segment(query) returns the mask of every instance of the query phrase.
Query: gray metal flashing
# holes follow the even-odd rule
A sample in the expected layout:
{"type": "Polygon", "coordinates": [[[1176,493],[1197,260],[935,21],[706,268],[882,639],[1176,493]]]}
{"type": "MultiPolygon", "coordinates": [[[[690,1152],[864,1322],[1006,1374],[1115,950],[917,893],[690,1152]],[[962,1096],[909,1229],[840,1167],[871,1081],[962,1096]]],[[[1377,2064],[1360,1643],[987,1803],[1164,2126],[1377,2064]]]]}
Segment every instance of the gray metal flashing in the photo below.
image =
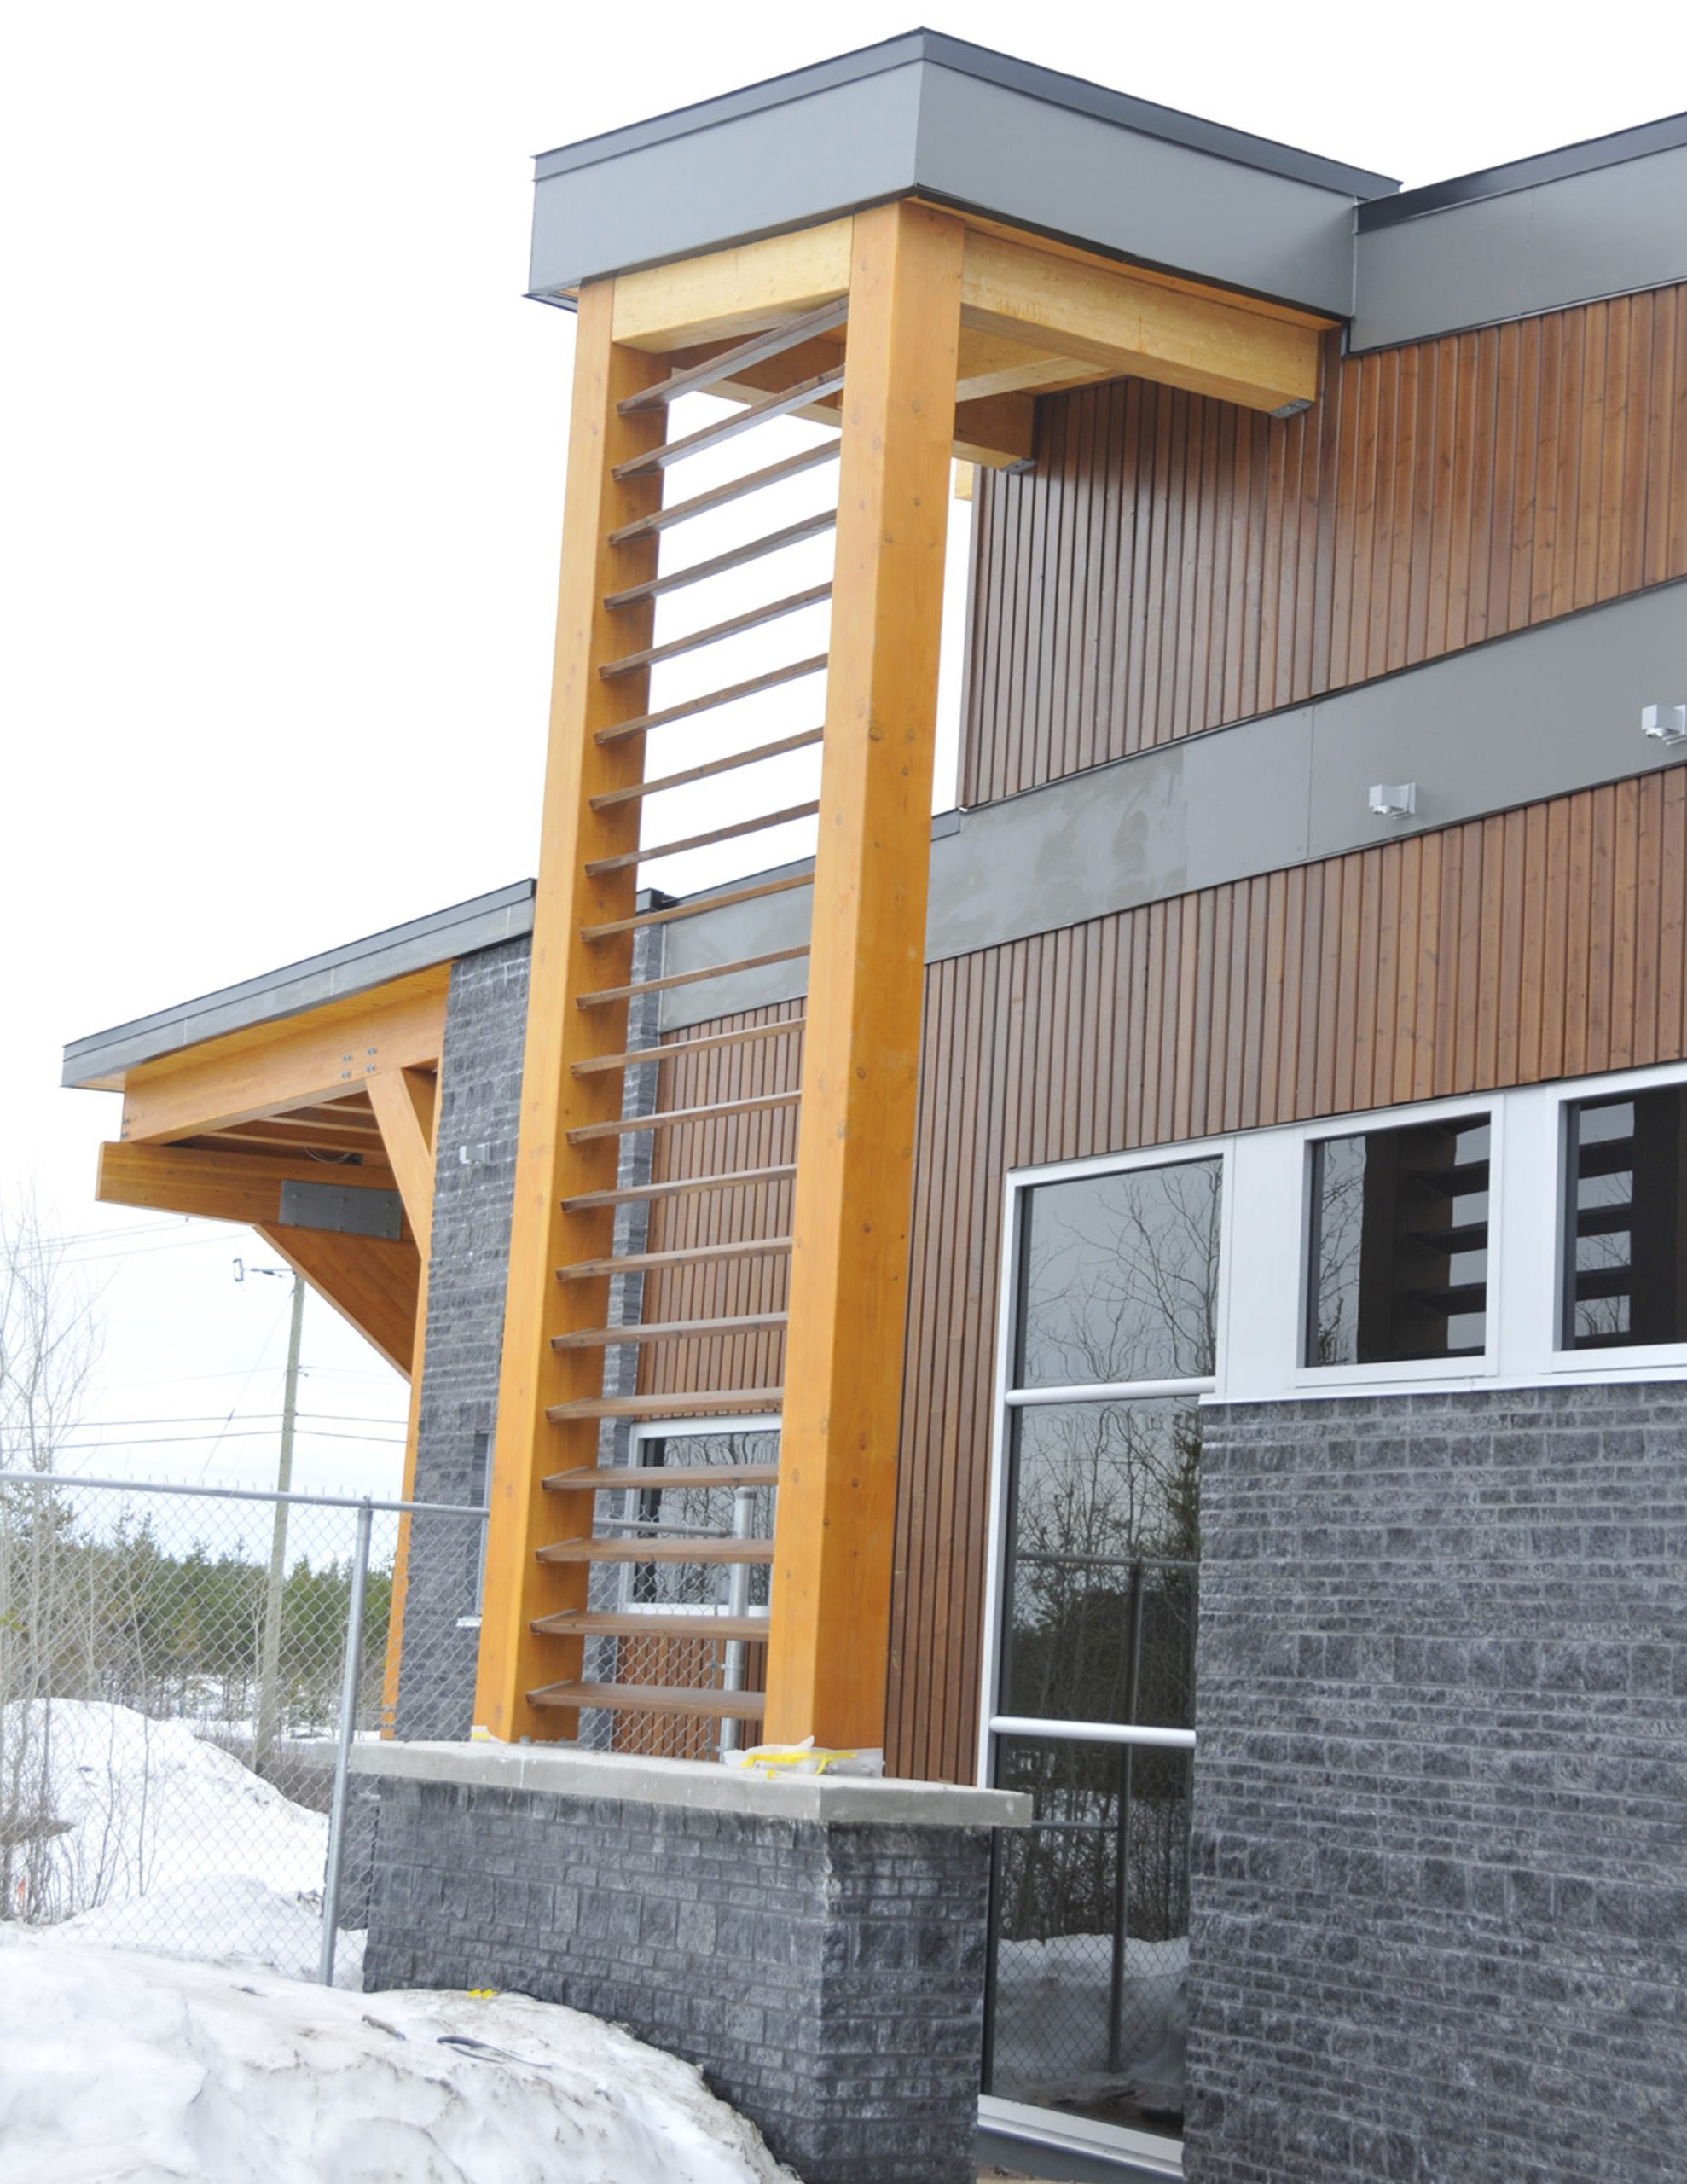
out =
{"type": "Polygon", "coordinates": [[[1365,200],[1399,190],[1398,180],[1130,96],[1082,78],[1035,64],[939,32],[918,27],[877,44],[540,154],[535,160],[536,181],[621,155],[918,62],[927,62],[1040,101],[1246,166],[1365,200]]]}
{"type": "Polygon", "coordinates": [[[539,299],[563,303],[581,282],[782,233],[917,191],[1007,224],[1068,239],[1126,262],[1152,265],[1341,317],[1352,308],[1354,204],[1396,186],[1389,178],[1298,152],[928,32],[919,32],[545,155],[537,163],[530,289],[539,299]]]}
{"type": "MultiPolygon", "coordinates": [[[[965,812],[933,843],[926,960],[945,960],[1206,887],[1289,868],[1683,762],[1679,746],[1644,738],[1639,716],[1646,703],[1687,700],[1687,578],[1470,648],[1309,702],[1162,746],[965,812]],[[1367,806],[1371,783],[1415,781],[1417,810],[1403,822],[1376,818],[1367,806]]],[[[681,921],[670,927],[664,967],[672,973],[769,952],[800,937],[807,902],[800,891],[681,921]]],[[[664,1030],[801,997],[807,978],[800,961],[664,996],[664,1030]]]]}
{"type": "Polygon", "coordinates": [[[1660,151],[1687,147],[1687,113],[1660,119],[1488,168],[1360,204],[1355,221],[1360,235],[1425,215],[1620,165],[1660,151]]]}
{"type": "Polygon", "coordinates": [[[132,1066],[229,1032],[277,1019],[458,958],[531,930],[534,882],[523,880],[138,1019],[72,1041],[64,1049],[62,1083],[73,1088],[99,1088],[132,1066]]]}
{"type": "MultiPolygon", "coordinates": [[[[1375,226],[1357,238],[1354,309],[1348,347],[1357,352],[1474,328],[1687,281],[1687,129],[1658,124],[1656,137],[1616,160],[1568,169],[1498,193],[1425,208],[1397,224],[1375,226]]],[[[1637,130],[1624,136],[1640,140],[1651,133],[1637,130]]]]}

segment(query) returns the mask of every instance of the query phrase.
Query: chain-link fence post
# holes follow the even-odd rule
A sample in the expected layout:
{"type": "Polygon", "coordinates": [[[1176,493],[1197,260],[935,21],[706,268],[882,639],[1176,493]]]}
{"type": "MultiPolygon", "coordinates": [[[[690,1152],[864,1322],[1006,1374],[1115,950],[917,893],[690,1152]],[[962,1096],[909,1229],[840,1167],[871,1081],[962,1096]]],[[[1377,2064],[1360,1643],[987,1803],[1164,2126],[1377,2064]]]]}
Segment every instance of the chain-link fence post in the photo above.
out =
{"type": "Polygon", "coordinates": [[[340,1705],[329,1816],[329,1830],[325,1879],[319,1984],[331,1987],[333,1982],[351,1749],[356,1734],[357,1700],[362,1663],[364,1609],[374,1510],[367,1498],[359,1507],[348,1603],[340,1705]]]}

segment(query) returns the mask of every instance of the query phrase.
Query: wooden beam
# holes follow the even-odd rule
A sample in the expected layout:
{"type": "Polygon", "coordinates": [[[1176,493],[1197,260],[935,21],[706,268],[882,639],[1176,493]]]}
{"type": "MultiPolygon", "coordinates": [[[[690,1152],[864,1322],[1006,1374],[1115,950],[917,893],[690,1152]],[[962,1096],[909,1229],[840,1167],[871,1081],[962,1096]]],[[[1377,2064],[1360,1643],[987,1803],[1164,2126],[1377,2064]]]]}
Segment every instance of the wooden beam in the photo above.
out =
{"type": "Polygon", "coordinates": [[[442,965],[271,1025],[210,1040],[130,1071],[125,1085],[122,1136],[126,1140],[162,1141],[203,1134],[362,1090],[377,1070],[434,1066],[441,1053],[449,965],[442,965]]]}
{"type": "MultiPolygon", "coordinates": [[[[622,1082],[615,1070],[579,1072],[579,1065],[627,1047],[626,1003],[581,1011],[573,996],[630,981],[635,868],[589,874],[587,865],[637,846],[639,801],[608,799],[642,775],[642,736],[598,736],[648,709],[647,673],[604,679],[600,665],[649,644],[653,611],[649,601],[612,613],[603,601],[655,575],[657,535],[650,531],[616,547],[608,537],[658,508],[659,472],[617,481],[614,469],[661,443],[664,421],[660,407],[623,417],[617,404],[664,375],[663,357],[618,344],[614,337],[622,282],[594,282],[580,293],[548,758],[538,868],[475,1724],[496,1739],[571,1735],[573,1716],[529,1705],[528,1689],[579,1673],[579,1641],[535,1636],[535,1619],[586,1605],[584,1572],[539,1565],[534,1555],[550,1521],[542,1481],[550,1472],[595,1460],[595,1424],[551,1425],[547,1412],[600,1391],[602,1363],[598,1352],[553,1349],[551,1337],[606,1321],[607,1279],[559,1284],[557,1266],[611,1253],[613,1205],[593,1205],[565,1215],[561,1201],[614,1188],[618,1146],[613,1136],[570,1144],[569,1132],[620,1115],[622,1082]],[[596,946],[582,938],[583,927],[617,928],[596,946]]],[[[643,332],[660,334],[657,314],[646,311],[643,332]]]]}
{"type": "Polygon", "coordinates": [[[929,857],[930,810],[965,231],[956,218],[905,202],[864,212],[855,221],[829,685],[803,1082],[768,1670],[768,1734],[775,1740],[879,1746],[884,1723],[929,857]]]}
{"type": "MultiPolygon", "coordinates": [[[[1029,460],[1034,452],[1034,406],[1028,391],[1081,384],[1109,375],[1102,368],[991,334],[963,331],[958,372],[955,456],[997,468],[1029,460]]],[[[823,336],[766,363],[755,365],[711,391],[726,398],[749,402],[801,376],[817,375],[837,357],[838,336],[823,336]]],[[[809,421],[837,427],[841,419],[841,395],[795,414],[809,421]]],[[[727,345],[717,342],[687,352],[686,361],[699,363],[727,345]]]]}
{"type": "Polygon", "coordinates": [[[397,1371],[409,1378],[414,1362],[421,1268],[420,1258],[413,1243],[340,1234],[325,1231],[256,1223],[257,1230],[267,1244],[348,1321],[397,1371]]]}
{"type": "Polygon", "coordinates": [[[1035,398],[1025,393],[1009,393],[956,404],[954,410],[953,456],[993,468],[1006,468],[1034,459],[1035,450],[1035,398]]]}
{"type": "MultiPolygon", "coordinates": [[[[420,1259],[414,1333],[401,1499],[415,1499],[426,1345],[432,1202],[441,1104],[439,1076],[416,1072],[380,1072],[368,1082],[371,1104],[386,1135],[391,1124],[387,1142],[418,1243],[420,1259]]],[[[395,1548],[380,1723],[383,1735],[395,1735],[403,1654],[412,1520],[407,1514],[400,1519],[395,1548]]]]}
{"type": "Polygon", "coordinates": [[[335,1187],[394,1190],[394,1173],[379,1165],[324,1165],[298,1154],[250,1153],[107,1141],[100,1147],[95,1195],[97,1200],[256,1226],[279,1222],[281,1188],[285,1182],[332,1182],[335,1187]]]}
{"type": "Polygon", "coordinates": [[[413,1069],[381,1070],[368,1079],[367,1088],[388,1160],[395,1174],[409,1219],[424,1259],[428,1257],[432,1229],[437,1078],[432,1073],[413,1069]]]}
{"type": "Polygon", "coordinates": [[[95,1195],[99,1200],[244,1223],[254,1228],[403,1374],[411,1372],[418,1316],[419,1252],[409,1234],[397,1240],[350,1236],[280,1224],[280,1193],[284,1181],[331,1182],[337,1187],[392,1190],[396,1181],[391,1172],[375,1167],[328,1166],[293,1157],[186,1150],[147,1144],[109,1142],[101,1146],[95,1195]]]}
{"type": "Polygon", "coordinates": [[[848,217],[816,226],[620,276],[613,284],[612,340],[620,346],[664,353],[712,340],[740,338],[846,293],[849,288],[851,222],[848,217]]]}
{"type": "Polygon", "coordinates": [[[1056,350],[1115,374],[1145,377],[1267,412],[1313,399],[1318,387],[1319,332],[1233,305],[1187,294],[994,236],[970,232],[966,238],[962,309],[965,325],[1001,337],[1056,350]]]}

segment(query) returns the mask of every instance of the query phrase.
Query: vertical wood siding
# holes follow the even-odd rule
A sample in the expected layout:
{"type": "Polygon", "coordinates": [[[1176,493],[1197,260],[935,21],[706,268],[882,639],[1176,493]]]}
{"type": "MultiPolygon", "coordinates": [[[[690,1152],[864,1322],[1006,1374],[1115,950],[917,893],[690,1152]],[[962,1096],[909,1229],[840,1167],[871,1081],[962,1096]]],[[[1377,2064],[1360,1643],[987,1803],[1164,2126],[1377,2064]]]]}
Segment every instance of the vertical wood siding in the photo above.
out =
{"type": "Polygon", "coordinates": [[[1687,286],[1677,286],[1351,359],[1326,343],[1318,404],[1299,418],[1279,421],[1137,380],[1042,398],[1036,467],[1022,475],[979,473],[973,616],[960,800],[975,804],[1197,731],[1294,703],[1687,572],[1687,286]]]}
{"type": "MultiPolygon", "coordinates": [[[[1330,860],[1214,888],[933,965],[927,979],[899,1503],[888,1759],[897,1773],[970,1779],[978,1718],[992,1370],[1005,1175],[1016,1167],[1687,1056],[1687,768],[1677,768],[1330,860]]],[[[760,1261],[653,1281],[646,1316],[662,1319],[780,1306],[784,1262],[760,1261]]],[[[799,1032],[679,1066],[665,1097],[673,1107],[796,1080],[799,1032]]],[[[668,1172],[699,1159],[721,1168],[789,1156],[791,1117],[751,1117],[663,1134],[668,1172]]],[[[670,1389],[694,1368],[703,1385],[745,1385],[778,1377],[779,1343],[757,1337],[648,1356],[643,1386],[670,1389]]],[[[704,1194],[662,1212],[663,1244],[765,1231],[789,1211],[781,1189],[770,1208],[748,1206],[740,1193],[704,1194]]],[[[721,1022],[775,1020],[796,1008],[721,1022]]]]}

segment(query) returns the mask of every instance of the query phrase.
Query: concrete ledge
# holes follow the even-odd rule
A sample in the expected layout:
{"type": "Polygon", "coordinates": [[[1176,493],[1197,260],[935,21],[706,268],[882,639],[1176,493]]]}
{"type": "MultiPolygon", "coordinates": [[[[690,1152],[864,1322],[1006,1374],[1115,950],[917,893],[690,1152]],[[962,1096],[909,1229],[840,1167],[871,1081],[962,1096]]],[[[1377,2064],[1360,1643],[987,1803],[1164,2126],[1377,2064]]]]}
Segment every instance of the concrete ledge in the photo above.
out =
{"type": "Polygon", "coordinates": [[[985,1828],[1028,1825],[1033,1801],[1022,1792],[896,1779],[806,1776],[768,1778],[716,1763],[484,1743],[373,1741],[355,1745],[350,1757],[352,1773],[449,1784],[826,1823],[865,1823],[884,1827],[946,1827],[985,1828]]]}

